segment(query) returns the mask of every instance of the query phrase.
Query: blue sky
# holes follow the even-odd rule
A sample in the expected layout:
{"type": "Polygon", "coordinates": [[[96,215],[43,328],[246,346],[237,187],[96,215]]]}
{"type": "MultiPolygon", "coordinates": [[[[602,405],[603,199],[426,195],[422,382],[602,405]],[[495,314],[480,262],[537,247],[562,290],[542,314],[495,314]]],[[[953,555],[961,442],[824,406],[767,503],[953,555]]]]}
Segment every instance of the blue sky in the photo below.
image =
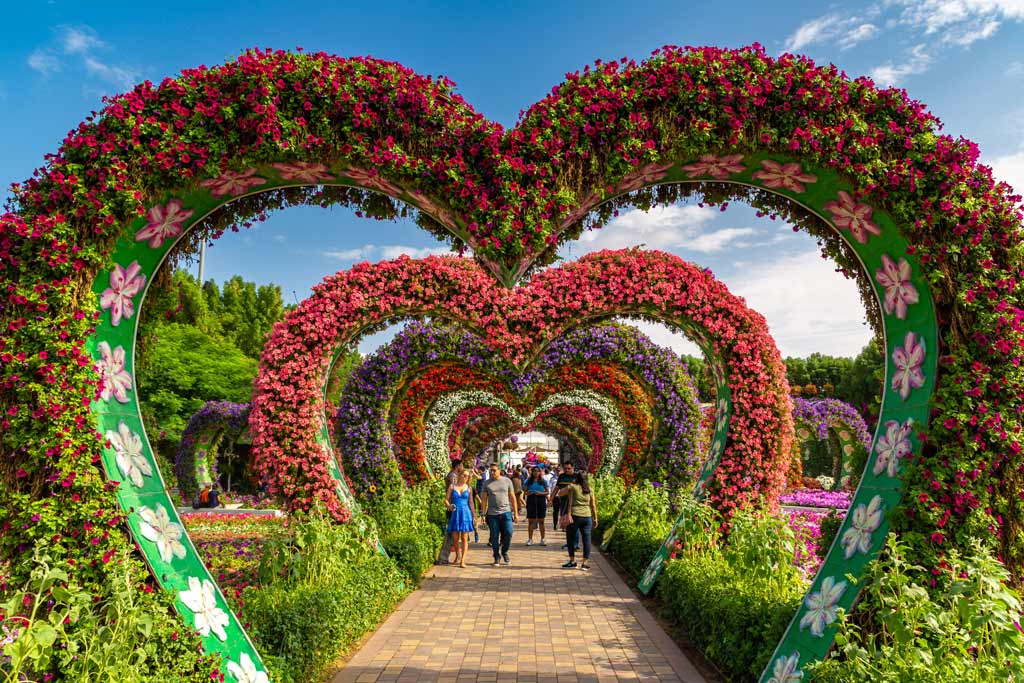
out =
{"type": "MultiPolygon", "coordinates": [[[[248,47],[303,48],[346,56],[367,54],[403,63],[421,73],[449,76],[477,110],[506,126],[565,76],[597,58],[643,58],[663,44],[739,46],[760,41],[772,55],[788,50],[835,64],[852,76],[871,75],[879,83],[903,86],[941,118],[947,132],[975,140],[999,177],[1024,188],[1024,0],[886,0],[876,3],[683,3],[679,2],[619,3],[417,3],[184,2],[161,4],[24,0],[8,4],[0,34],[0,121],[4,135],[0,165],[1,197],[10,183],[23,180],[80,120],[101,106],[101,96],[122,91],[142,79],[158,81],[187,67],[224,62],[248,47]]],[[[708,267],[766,317],[784,355],[855,354],[870,337],[853,284],[836,275],[831,264],[819,258],[814,241],[780,223],[757,218],[749,208],[733,205],[726,213],[690,206],[663,207],[649,213],[627,212],[609,226],[562,250],[569,259],[595,249],[639,244],[664,249],[708,267]]],[[[281,283],[287,300],[302,299],[318,280],[357,261],[444,251],[444,247],[409,223],[383,223],[358,219],[349,211],[300,208],[283,212],[250,230],[226,236],[208,251],[207,276],[222,280],[237,273],[255,281],[281,283]]],[[[657,341],[693,350],[663,327],[647,328],[657,341]]],[[[387,336],[383,333],[361,345],[365,351],[387,336]]]]}

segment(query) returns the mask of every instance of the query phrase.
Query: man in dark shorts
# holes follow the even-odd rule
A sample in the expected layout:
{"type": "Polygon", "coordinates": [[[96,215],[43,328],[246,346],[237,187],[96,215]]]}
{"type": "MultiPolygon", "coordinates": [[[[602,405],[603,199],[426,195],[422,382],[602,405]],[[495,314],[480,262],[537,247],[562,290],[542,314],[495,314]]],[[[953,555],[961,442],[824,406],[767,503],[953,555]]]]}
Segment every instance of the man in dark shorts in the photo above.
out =
{"type": "MultiPolygon", "coordinates": [[[[558,519],[560,515],[562,503],[566,500],[558,496],[558,492],[570,485],[576,482],[575,471],[573,463],[569,462],[564,464],[562,473],[558,475],[549,503],[553,509],[554,523],[555,528],[557,529],[558,519]]],[[[568,544],[563,544],[562,549],[566,549],[568,544]]]]}
{"type": "Polygon", "coordinates": [[[484,485],[483,505],[480,516],[486,521],[490,534],[489,543],[492,549],[494,560],[492,566],[498,567],[502,559],[506,565],[510,564],[509,551],[514,524],[518,517],[518,504],[511,481],[508,477],[502,475],[498,465],[492,464],[489,470],[490,477],[484,485]]]}

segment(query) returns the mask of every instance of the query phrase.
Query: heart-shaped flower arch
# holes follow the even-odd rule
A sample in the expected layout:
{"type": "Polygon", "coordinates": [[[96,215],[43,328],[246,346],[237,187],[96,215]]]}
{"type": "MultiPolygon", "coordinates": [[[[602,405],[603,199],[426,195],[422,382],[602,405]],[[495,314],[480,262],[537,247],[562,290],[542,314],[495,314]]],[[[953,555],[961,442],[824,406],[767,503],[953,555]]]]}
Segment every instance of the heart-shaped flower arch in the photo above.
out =
{"type": "Polygon", "coordinates": [[[441,464],[448,462],[448,435],[433,435],[438,442],[424,450],[424,412],[442,392],[459,388],[488,388],[480,373],[495,377],[490,383],[503,385],[513,395],[501,399],[516,403],[541,401],[546,394],[570,386],[603,390],[595,383],[604,372],[562,374],[554,378],[548,376],[562,365],[592,361],[611,362],[621,366],[640,381],[648,397],[639,401],[631,389],[616,400],[625,404],[620,411],[629,421],[629,477],[658,478],[692,486],[704,458],[696,449],[696,432],[699,419],[695,391],[683,363],[669,350],[657,347],[635,329],[625,326],[603,325],[575,330],[553,342],[527,371],[521,373],[475,335],[460,329],[413,323],[351,373],[338,402],[335,433],[346,474],[353,483],[358,496],[366,495],[371,485],[377,493],[398,487],[398,474],[388,455],[395,451],[399,466],[406,481],[417,481],[427,475],[423,467],[427,453],[441,464]],[[430,382],[411,378],[431,364],[458,362],[475,371],[465,375],[435,371],[430,382]],[[653,416],[636,416],[642,405],[651,405],[653,416]],[[418,409],[396,396],[413,397],[418,409]],[[649,435],[652,418],[656,432],[652,441],[649,435]],[[647,462],[650,454],[657,454],[659,462],[647,462]],[[540,391],[540,398],[528,399],[527,395],[540,391]]]}
{"type": "MultiPolygon", "coordinates": [[[[254,51],[225,66],[192,70],[117,98],[71,133],[44,169],[14,191],[13,210],[0,216],[0,271],[5,295],[0,312],[0,430],[4,459],[2,505],[13,530],[1,539],[9,557],[63,528],[65,542],[57,551],[79,560],[84,580],[103,581],[105,559],[129,544],[128,537],[105,532],[138,502],[136,493],[113,493],[98,465],[120,482],[113,450],[102,451],[89,426],[104,434],[122,417],[149,453],[133,395],[130,321],[144,286],[175,241],[211,212],[215,228],[289,202],[348,202],[378,216],[395,212],[395,204],[358,191],[288,189],[322,181],[385,191],[424,209],[419,219],[428,229],[464,238],[491,267],[512,279],[530,257],[545,262],[562,241],[575,237],[589,208],[614,209],[613,195],[660,181],[736,182],[774,192],[748,194],[759,207],[791,209],[795,224],[826,238],[825,249],[881,300],[888,367],[881,422],[889,446],[877,440],[860,490],[881,485],[887,509],[899,501],[903,471],[893,454],[911,454],[924,465],[908,471],[910,492],[894,522],[913,533],[912,560],[941,571],[943,552],[979,536],[990,539],[1017,574],[1024,554],[1014,529],[1024,510],[1018,498],[1024,325],[1018,312],[1021,211],[1006,185],[996,185],[972,143],[939,134],[937,119],[898,89],[883,90],[787,54],[775,60],[755,46],[738,50],[663,48],[644,64],[602,64],[570,77],[508,133],[471,110],[444,79],[422,78],[397,65],[366,59],[254,51]],[[97,360],[104,380],[97,402],[89,403],[97,386],[92,360],[97,360]],[[928,402],[934,393],[936,426],[928,430],[928,402]],[[42,511],[54,517],[44,528],[31,519],[42,511]],[[920,451],[915,435],[927,431],[929,449],[920,451]],[[880,459],[889,479],[873,473],[880,459]],[[95,531],[72,537],[87,522],[95,531]],[[94,282],[94,300],[81,287],[94,282]],[[96,300],[104,305],[94,328],[96,300]],[[831,234],[852,237],[846,247],[831,234]]],[[[825,656],[832,632],[799,640],[792,628],[765,673],[798,671],[806,661],[825,656]]],[[[876,546],[853,561],[826,562],[812,595],[847,571],[855,572],[878,551],[876,546]]],[[[255,654],[241,637],[226,644],[207,635],[208,648],[226,653],[235,671],[242,651],[255,654]]],[[[153,565],[156,575],[185,577],[184,569],[153,565]]],[[[639,194],[644,203],[679,196],[660,191],[639,194]]],[[[139,609],[160,610],[159,604],[144,598],[139,609]]]]}
{"type": "Polygon", "coordinates": [[[538,416],[534,422],[524,425],[513,420],[507,415],[493,408],[485,407],[470,408],[462,412],[453,422],[448,440],[448,452],[453,460],[471,459],[478,464],[482,464],[481,457],[486,449],[504,442],[517,432],[536,431],[555,437],[560,445],[567,444],[582,457],[572,462],[578,467],[593,473],[600,468],[605,448],[604,432],[599,418],[588,407],[576,405],[564,405],[555,407],[538,416]]]}

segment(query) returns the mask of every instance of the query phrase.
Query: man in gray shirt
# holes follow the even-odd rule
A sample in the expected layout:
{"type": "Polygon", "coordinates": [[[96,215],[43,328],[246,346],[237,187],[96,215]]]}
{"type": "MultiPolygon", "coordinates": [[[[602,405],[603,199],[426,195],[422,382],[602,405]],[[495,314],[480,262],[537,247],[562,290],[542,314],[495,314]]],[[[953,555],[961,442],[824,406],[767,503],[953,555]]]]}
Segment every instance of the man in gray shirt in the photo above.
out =
{"type": "Polygon", "coordinates": [[[518,505],[511,480],[507,477],[502,476],[498,464],[492,464],[489,469],[489,478],[483,487],[481,516],[485,518],[490,534],[489,543],[492,549],[494,560],[492,566],[499,566],[502,559],[506,565],[510,564],[509,551],[514,524],[517,520],[518,512],[518,505]]]}

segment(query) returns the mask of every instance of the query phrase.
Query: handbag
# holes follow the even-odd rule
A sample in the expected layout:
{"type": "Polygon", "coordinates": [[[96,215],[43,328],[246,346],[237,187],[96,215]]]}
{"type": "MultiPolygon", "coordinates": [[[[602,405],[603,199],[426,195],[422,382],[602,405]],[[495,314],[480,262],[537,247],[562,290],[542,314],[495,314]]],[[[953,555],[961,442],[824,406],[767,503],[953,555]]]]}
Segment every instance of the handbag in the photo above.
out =
{"type": "Polygon", "coordinates": [[[565,512],[561,513],[559,517],[558,524],[558,529],[566,529],[574,523],[574,520],[571,514],[572,502],[575,495],[573,491],[566,501],[565,512]]]}

